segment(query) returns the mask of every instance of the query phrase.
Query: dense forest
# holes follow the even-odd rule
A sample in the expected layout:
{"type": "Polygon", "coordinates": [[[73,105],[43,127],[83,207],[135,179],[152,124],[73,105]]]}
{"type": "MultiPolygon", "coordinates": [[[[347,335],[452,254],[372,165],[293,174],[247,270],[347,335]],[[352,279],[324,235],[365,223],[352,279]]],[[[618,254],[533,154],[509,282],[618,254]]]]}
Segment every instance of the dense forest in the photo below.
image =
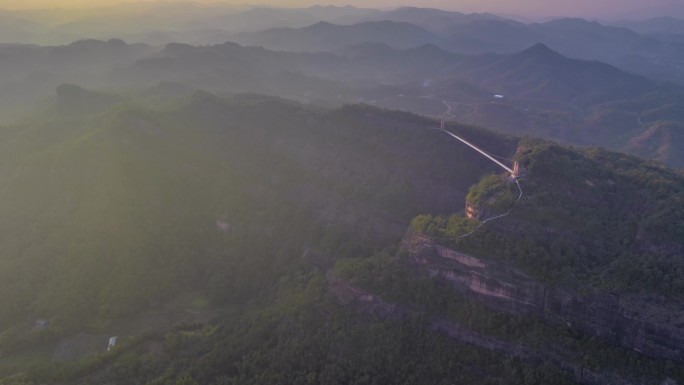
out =
{"type": "Polygon", "coordinates": [[[541,141],[508,137],[470,126],[452,124],[448,127],[493,152],[520,160],[528,176],[521,184],[525,195],[517,202],[517,189],[488,161],[434,129],[437,122],[410,114],[355,104],[330,111],[279,99],[250,95],[222,98],[203,92],[170,104],[153,98],[141,101],[65,86],[39,116],[2,130],[1,223],[7,237],[3,239],[1,267],[0,372],[4,384],[47,383],[233,384],[264,383],[426,383],[474,382],[536,384],[580,381],[567,367],[607,376],[630,367],[626,379],[682,376],[666,362],[646,360],[588,336],[535,320],[498,312],[472,302],[407,264],[396,246],[411,222],[413,229],[480,256],[508,261],[545,280],[568,284],[580,282],[636,292],[682,295],[678,276],[681,218],[677,211],[683,177],[658,165],[600,150],[576,150],[541,141]],[[447,339],[434,326],[434,317],[446,317],[485,335],[543,350],[563,345],[575,354],[566,363],[522,358],[447,339]],[[411,311],[388,317],[360,313],[336,303],[324,273],[334,266],[333,275],[411,311]],[[52,350],[72,335],[121,335],[120,346],[107,354],[87,355],[76,361],[51,362],[52,350]],[[459,235],[476,227],[479,220],[462,218],[465,202],[493,215],[513,207],[510,217],[478,229],[471,238],[458,239],[459,235]],[[165,328],[126,320],[146,309],[169,316],[165,328]],[[73,110],[83,97],[100,106],[99,112],[73,110]],[[645,266],[653,273],[635,279],[624,266],[645,266]],[[536,237],[520,239],[521,230],[544,228],[536,237]],[[49,321],[47,329],[33,326],[37,318],[49,321]]]}
{"type": "MultiPolygon", "coordinates": [[[[330,267],[336,258],[364,255],[396,245],[412,216],[422,212],[450,212],[459,208],[468,187],[493,168],[474,154],[446,143],[438,132],[427,130],[434,122],[417,116],[354,105],[337,110],[321,110],[274,98],[249,95],[225,99],[201,92],[181,101],[154,107],[117,97],[88,98],[95,103],[111,103],[99,113],[79,113],[70,107],[84,97],[79,90],[62,86],[53,105],[32,120],[2,129],[0,204],[3,232],[0,289],[0,350],[5,357],[21,349],[76,333],[99,333],[116,328],[118,321],[145,308],[158,308],[189,291],[213,306],[249,303],[252,297],[272,290],[280,275],[300,268],[302,255],[311,250],[321,268],[330,267]],[[46,330],[33,329],[36,319],[47,319],[51,326],[46,330]]],[[[475,137],[492,142],[500,151],[513,153],[516,140],[464,126],[475,137]]]]}
{"type": "Polygon", "coordinates": [[[544,281],[584,286],[588,284],[619,291],[656,293],[681,298],[684,294],[684,282],[680,277],[684,269],[682,262],[684,215],[682,203],[684,196],[684,179],[682,175],[659,165],[598,149],[567,149],[554,144],[531,140],[521,141],[517,157],[529,176],[520,182],[524,191],[523,198],[517,203],[518,188],[509,180],[499,175],[488,176],[472,187],[467,196],[467,203],[485,214],[483,218],[503,213],[512,208],[514,214],[483,228],[471,237],[459,238],[468,230],[477,225],[477,221],[467,219],[457,214],[448,217],[426,215],[416,217],[412,223],[415,230],[437,237],[442,242],[475,254],[511,262],[544,281]]]}

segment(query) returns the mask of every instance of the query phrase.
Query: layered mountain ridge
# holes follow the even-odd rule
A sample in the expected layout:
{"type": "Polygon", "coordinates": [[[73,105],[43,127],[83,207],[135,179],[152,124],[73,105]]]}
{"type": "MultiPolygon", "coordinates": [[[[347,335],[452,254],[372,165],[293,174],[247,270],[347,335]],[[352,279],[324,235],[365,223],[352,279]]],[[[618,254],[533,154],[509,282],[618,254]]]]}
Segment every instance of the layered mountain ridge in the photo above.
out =
{"type": "Polygon", "coordinates": [[[257,47],[245,47],[232,43],[199,47],[172,43],[162,49],[111,41],[107,42],[82,42],[66,47],[4,47],[5,53],[16,64],[6,70],[11,80],[0,85],[7,99],[6,114],[18,114],[17,105],[46,97],[60,83],[73,83],[90,88],[111,90],[106,84],[114,84],[131,96],[170,82],[184,85],[187,90],[202,89],[218,93],[256,92],[291,98],[302,102],[333,106],[354,102],[364,102],[379,106],[454,119],[520,135],[531,135],[560,140],[572,144],[602,146],[660,160],[672,166],[679,167],[680,152],[676,146],[668,146],[659,135],[649,135],[650,141],[637,140],[658,125],[678,126],[684,118],[678,112],[684,98],[681,87],[648,79],[599,62],[570,59],[541,44],[510,55],[491,54],[470,56],[449,53],[432,44],[403,50],[372,43],[349,46],[336,53],[300,53],[271,51],[257,47]],[[59,51],[79,51],[78,66],[59,58],[59,51]],[[102,59],[113,55],[118,57],[116,64],[102,66],[102,59]],[[55,60],[63,62],[59,71],[51,67],[55,60]]]}

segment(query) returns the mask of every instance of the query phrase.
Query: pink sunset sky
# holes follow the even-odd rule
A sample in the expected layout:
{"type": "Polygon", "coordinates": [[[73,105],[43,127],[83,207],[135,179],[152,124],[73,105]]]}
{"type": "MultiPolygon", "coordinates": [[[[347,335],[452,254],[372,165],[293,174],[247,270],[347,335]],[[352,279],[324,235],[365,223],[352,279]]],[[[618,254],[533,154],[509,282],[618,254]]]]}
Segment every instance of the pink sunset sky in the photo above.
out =
{"type": "MultiPolygon", "coordinates": [[[[318,4],[325,5],[351,5],[361,7],[388,8],[407,6],[432,7],[465,12],[493,12],[501,14],[515,14],[527,16],[567,16],[620,17],[627,14],[637,13],[641,9],[657,10],[659,6],[663,6],[663,15],[667,15],[666,5],[677,4],[672,0],[326,0],[259,0],[255,1],[235,0],[218,1],[214,0],[195,0],[196,2],[250,5],[262,5],[284,7],[300,7],[318,4]]],[[[133,2],[137,0],[0,0],[0,8],[63,8],[105,6],[125,2],[133,2]]],[[[147,0],[151,1],[167,1],[165,0],[147,0]]]]}

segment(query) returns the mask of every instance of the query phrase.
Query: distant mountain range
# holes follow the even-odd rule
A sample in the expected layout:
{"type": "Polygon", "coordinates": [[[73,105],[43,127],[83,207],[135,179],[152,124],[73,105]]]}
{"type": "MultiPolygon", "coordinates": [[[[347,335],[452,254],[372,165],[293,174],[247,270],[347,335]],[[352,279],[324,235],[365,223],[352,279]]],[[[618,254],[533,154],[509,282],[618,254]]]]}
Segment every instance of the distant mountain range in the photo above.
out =
{"type": "MultiPolygon", "coordinates": [[[[145,93],[152,89],[175,94],[201,88],[216,93],[258,92],[329,106],[360,102],[436,116],[444,116],[513,133],[535,135],[583,145],[597,145],[634,153],[679,167],[683,165],[680,147],[669,143],[677,140],[684,119],[678,111],[684,105],[681,87],[662,80],[684,83],[684,39],[680,34],[683,21],[673,18],[626,22],[606,25],[581,19],[560,19],[542,23],[525,24],[489,14],[468,14],[410,7],[387,11],[346,7],[318,7],[291,9],[210,7],[177,3],[170,7],[143,3],[118,9],[105,23],[96,22],[104,15],[98,11],[85,11],[77,18],[63,10],[52,15],[56,22],[45,30],[56,36],[69,31],[92,30],[88,25],[133,34],[155,36],[152,40],[219,40],[222,44],[199,46],[177,43],[163,45],[127,44],[120,40],[85,40],[61,46],[0,44],[0,116],[17,119],[39,101],[46,100],[60,84],[69,83],[97,90],[110,90],[121,93],[145,93]],[[150,16],[149,22],[141,23],[131,18],[133,14],[150,16]],[[145,25],[145,31],[123,28],[130,24],[145,25]],[[252,25],[253,31],[235,33],[252,25]],[[224,43],[227,38],[243,45],[224,43]],[[280,28],[257,31],[274,25],[280,28]]],[[[8,34],[40,33],[49,17],[44,11],[0,12],[0,28],[8,34]]],[[[149,97],[166,99],[160,94],[149,97]]]]}
{"type": "MultiPolygon", "coordinates": [[[[304,51],[334,51],[345,45],[372,42],[385,44],[398,48],[414,47],[424,44],[433,44],[452,52],[473,54],[486,53],[510,53],[522,50],[537,43],[542,43],[567,56],[589,60],[600,60],[632,72],[659,79],[684,82],[684,74],[680,67],[684,61],[684,50],[669,37],[639,34],[627,28],[604,25],[582,19],[559,19],[544,23],[525,24],[510,20],[482,15],[464,15],[464,17],[439,28],[439,32],[427,29],[431,23],[426,23],[420,28],[402,21],[368,22],[345,26],[323,23],[301,28],[282,28],[256,32],[246,32],[231,36],[230,40],[246,45],[254,45],[277,50],[304,51]]],[[[424,14],[425,10],[405,9],[399,15],[418,13],[414,19],[422,20],[418,16],[424,14]]],[[[408,17],[398,17],[399,20],[413,20],[408,17]]],[[[678,31],[674,24],[672,31],[678,31]]]]}
{"type": "Polygon", "coordinates": [[[346,45],[370,42],[387,44],[399,49],[432,43],[455,53],[513,53],[540,42],[567,56],[590,60],[600,60],[632,72],[659,79],[684,83],[684,75],[681,69],[684,57],[681,21],[672,17],[677,13],[663,13],[667,18],[629,22],[609,22],[602,24],[581,19],[563,19],[527,24],[488,13],[468,14],[427,8],[407,7],[390,10],[326,6],[293,9],[256,7],[246,8],[178,2],[158,4],[154,3],[125,5],[113,8],[72,11],[0,11],[0,42],[17,43],[66,44],[85,37],[105,40],[116,38],[153,45],[163,45],[173,42],[197,45],[216,44],[232,41],[248,45],[257,45],[276,50],[315,51],[331,51],[346,45]]]}
{"type": "Polygon", "coordinates": [[[233,7],[222,5],[202,5],[195,3],[174,2],[150,3],[123,4],[118,6],[75,11],[63,10],[32,10],[16,11],[0,10],[0,28],[9,34],[2,35],[4,42],[16,42],[67,43],[79,38],[107,38],[117,37],[132,41],[151,43],[155,42],[165,44],[173,41],[163,41],[162,36],[178,38],[177,42],[200,43],[219,43],[224,41],[207,40],[207,31],[213,31],[216,36],[244,32],[252,32],[272,28],[303,27],[323,21],[338,24],[349,24],[386,20],[411,23],[438,32],[449,28],[454,24],[483,19],[501,19],[493,14],[467,14],[425,8],[407,7],[388,11],[356,7],[316,6],[304,8],[233,7]]]}
{"type": "Polygon", "coordinates": [[[645,35],[684,35],[684,19],[680,19],[668,16],[666,17],[660,17],[642,20],[627,20],[615,22],[614,25],[630,29],[638,33],[645,35]]]}
{"type": "Polygon", "coordinates": [[[400,48],[406,48],[418,46],[436,40],[436,36],[423,28],[409,23],[389,21],[381,21],[377,22],[366,22],[348,26],[338,25],[322,22],[301,29],[288,28],[274,29],[256,33],[243,33],[233,36],[232,40],[243,45],[259,46],[274,50],[297,51],[325,51],[336,50],[349,45],[360,44],[366,42],[377,42],[400,48]]]}
{"type": "MultiPolygon", "coordinates": [[[[570,59],[542,44],[511,54],[458,55],[430,44],[402,50],[378,43],[364,43],[340,48],[337,52],[301,53],[268,50],[260,47],[246,47],[233,43],[199,47],[173,43],[161,49],[143,45],[132,45],[113,41],[84,41],[61,47],[9,46],[0,47],[0,53],[8,64],[2,71],[4,82],[0,82],[4,117],[19,116],[21,109],[49,96],[60,83],[72,83],[95,89],[116,90],[132,95],[158,89],[148,97],[159,100],[200,89],[226,94],[257,92],[328,106],[359,102],[473,123],[507,132],[551,138],[574,144],[608,147],[659,160],[681,168],[683,149],[669,143],[680,136],[679,130],[683,122],[684,92],[680,86],[654,81],[600,62],[570,59]]],[[[383,27],[386,22],[370,22],[369,28],[383,27]]],[[[328,29],[331,25],[319,24],[316,28],[328,29]]],[[[353,27],[333,27],[345,30],[353,27]]]]}

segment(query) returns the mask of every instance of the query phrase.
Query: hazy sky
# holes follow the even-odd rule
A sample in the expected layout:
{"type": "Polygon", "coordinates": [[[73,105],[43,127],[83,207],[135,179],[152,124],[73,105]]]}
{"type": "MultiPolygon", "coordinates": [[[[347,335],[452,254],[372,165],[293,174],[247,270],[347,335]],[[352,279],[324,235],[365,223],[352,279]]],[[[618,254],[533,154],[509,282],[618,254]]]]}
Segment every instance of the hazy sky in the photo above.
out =
{"type": "MultiPolygon", "coordinates": [[[[470,12],[479,11],[490,11],[500,13],[514,13],[522,15],[546,16],[563,15],[594,15],[604,17],[614,14],[618,15],[622,13],[660,4],[672,4],[674,0],[259,0],[255,1],[235,0],[226,0],[225,3],[259,5],[272,5],[284,7],[303,6],[318,4],[345,5],[349,4],[354,6],[387,8],[408,5],[424,7],[432,7],[470,12]]],[[[91,7],[101,5],[108,5],[124,2],[132,2],[136,0],[0,0],[0,8],[71,7],[91,7]]],[[[200,0],[197,2],[221,2],[214,0],[200,0]]]]}

